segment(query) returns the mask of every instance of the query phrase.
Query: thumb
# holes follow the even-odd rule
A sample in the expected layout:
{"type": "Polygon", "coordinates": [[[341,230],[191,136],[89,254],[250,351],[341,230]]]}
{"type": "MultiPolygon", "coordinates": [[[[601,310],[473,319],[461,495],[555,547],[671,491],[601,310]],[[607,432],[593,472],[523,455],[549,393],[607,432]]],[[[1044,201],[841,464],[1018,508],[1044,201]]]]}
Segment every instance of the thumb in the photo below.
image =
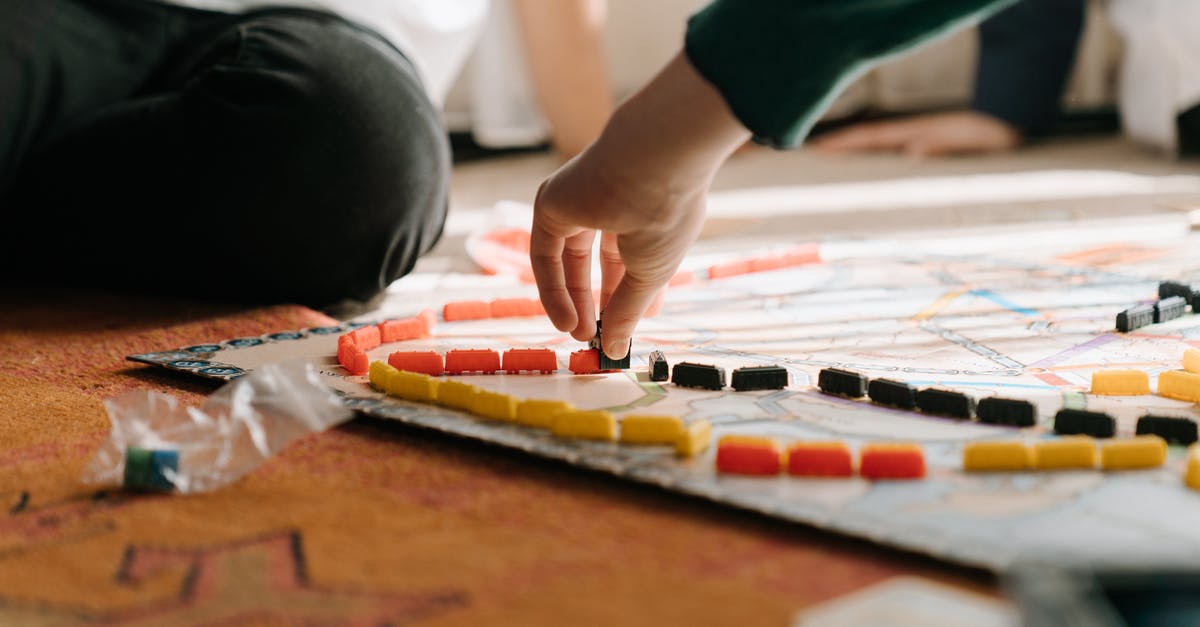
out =
{"type": "Polygon", "coordinates": [[[606,355],[613,359],[621,359],[627,354],[632,336],[637,324],[663,285],[658,283],[636,279],[627,273],[620,281],[602,314],[602,347],[606,355]]]}

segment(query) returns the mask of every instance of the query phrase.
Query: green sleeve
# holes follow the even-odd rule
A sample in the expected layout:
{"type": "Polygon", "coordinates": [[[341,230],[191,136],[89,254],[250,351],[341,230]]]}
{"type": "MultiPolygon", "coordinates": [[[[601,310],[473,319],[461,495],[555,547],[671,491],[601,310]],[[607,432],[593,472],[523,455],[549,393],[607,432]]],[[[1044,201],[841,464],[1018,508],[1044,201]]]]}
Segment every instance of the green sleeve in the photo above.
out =
{"type": "Polygon", "coordinates": [[[883,59],[903,52],[997,11],[1016,0],[716,0],[690,19],[684,44],[687,56],[698,71],[719,90],[738,119],[755,135],[757,141],[779,147],[791,147],[800,143],[838,92],[883,59]]]}

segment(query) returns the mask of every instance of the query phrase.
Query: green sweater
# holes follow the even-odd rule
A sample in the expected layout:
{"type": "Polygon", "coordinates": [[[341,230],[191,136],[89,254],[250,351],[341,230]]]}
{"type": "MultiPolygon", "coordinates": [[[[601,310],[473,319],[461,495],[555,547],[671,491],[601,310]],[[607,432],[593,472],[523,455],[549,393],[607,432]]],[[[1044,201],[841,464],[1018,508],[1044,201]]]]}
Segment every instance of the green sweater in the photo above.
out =
{"type": "Polygon", "coordinates": [[[836,95],[852,81],[889,56],[899,54],[1012,4],[1015,0],[717,0],[690,18],[684,50],[695,68],[720,91],[733,112],[759,142],[779,147],[792,147],[800,143],[836,95]]]}

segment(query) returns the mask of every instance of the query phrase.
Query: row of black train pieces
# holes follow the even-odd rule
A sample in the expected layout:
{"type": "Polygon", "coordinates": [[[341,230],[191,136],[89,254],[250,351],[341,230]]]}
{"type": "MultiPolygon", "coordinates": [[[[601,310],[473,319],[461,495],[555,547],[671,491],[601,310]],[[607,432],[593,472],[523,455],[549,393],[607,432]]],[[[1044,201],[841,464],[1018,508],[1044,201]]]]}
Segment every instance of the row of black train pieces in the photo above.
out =
{"type": "MultiPolygon", "coordinates": [[[[960,392],[936,388],[919,389],[907,383],[888,379],[870,379],[861,373],[835,368],[827,368],[820,371],[818,378],[818,388],[824,393],[856,399],[866,396],[876,404],[960,420],[969,420],[973,417],[986,424],[1020,427],[1033,427],[1037,421],[1036,407],[1027,400],[995,397],[987,397],[979,400],[960,392]]],[[[1055,414],[1054,432],[1059,435],[1085,435],[1098,438],[1110,438],[1116,436],[1116,420],[1109,414],[1064,407],[1055,414]]],[[[1137,435],[1156,435],[1171,443],[1188,444],[1197,442],[1197,422],[1185,417],[1145,415],[1138,420],[1135,430],[1137,435]]]]}
{"type": "Polygon", "coordinates": [[[1118,331],[1127,333],[1142,327],[1179,318],[1187,314],[1189,308],[1194,314],[1200,306],[1200,290],[1194,290],[1191,285],[1172,281],[1163,281],[1158,286],[1158,301],[1151,304],[1140,304],[1129,308],[1117,314],[1115,324],[1118,331]]]}
{"type": "MultiPolygon", "coordinates": [[[[669,367],[665,355],[657,350],[650,353],[648,357],[650,380],[658,382],[671,381],[674,385],[712,390],[720,390],[726,387],[726,369],[713,365],[688,362],[677,363],[673,368],[669,367]]],[[[789,382],[787,369],[777,365],[743,367],[734,369],[729,380],[729,385],[736,391],[775,390],[786,388],[789,382]]]]}
{"type": "MultiPolygon", "coordinates": [[[[825,368],[818,373],[818,388],[823,393],[854,399],[867,398],[880,405],[958,420],[976,419],[981,423],[1017,427],[1033,427],[1037,421],[1037,408],[1027,400],[996,397],[986,397],[979,400],[960,392],[937,388],[918,388],[906,382],[882,378],[871,379],[861,373],[837,368],[825,368]]],[[[711,364],[681,362],[670,368],[664,354],[656,349],[648,356],[650,379],[657,382],[670,381],[677,386],[716,390],[726,387],[726,370],[711,364]]],[[[1110,438],[1116,436],[1116,420],[1109,414],[1064,407],[1055,414],[1054,432],[1059,435],[1085,435],[1098,438],[1110,438]]],[[[1136,435],[1154,434],[1171,443],[1190,444],[1198,440],[1197,422],[1185,417],[1146,415],[1138,419],[1136,435]]],[[[778,365],[737,368],[733,370],[730,385],[736,391],[769,390],[784,389],[788,384],[788,370],[778,365]]]]}

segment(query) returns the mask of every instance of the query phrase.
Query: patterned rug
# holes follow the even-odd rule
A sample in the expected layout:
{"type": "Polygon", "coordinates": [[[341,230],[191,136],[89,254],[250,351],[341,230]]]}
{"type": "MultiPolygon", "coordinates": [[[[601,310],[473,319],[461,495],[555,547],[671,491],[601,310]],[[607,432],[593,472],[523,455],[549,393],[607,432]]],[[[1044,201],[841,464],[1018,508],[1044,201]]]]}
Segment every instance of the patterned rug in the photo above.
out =
{"type": "Polygon", "coordinates": [[[784,624],[799,610],[902,574],[917,575],[992,594],[992,581],[978,573],[949,569],[923,559],[748,515],[506,451],[384,423],[362,421],[303,439],[248,477],[216,493],[189,497],[94,492],[80,485],[78,477],[89,454],[108,432],[102,400],[134,388],[162,390],[195,405],[213,388],[203,382],[124,362],[128,354],[330,322],[313,310],[292,306],[248,310],[136,297],[57,292],[6,296],[0,307],[0,537],[0,624],[224,625],[229,624],[376,625],[784,624]]]}

